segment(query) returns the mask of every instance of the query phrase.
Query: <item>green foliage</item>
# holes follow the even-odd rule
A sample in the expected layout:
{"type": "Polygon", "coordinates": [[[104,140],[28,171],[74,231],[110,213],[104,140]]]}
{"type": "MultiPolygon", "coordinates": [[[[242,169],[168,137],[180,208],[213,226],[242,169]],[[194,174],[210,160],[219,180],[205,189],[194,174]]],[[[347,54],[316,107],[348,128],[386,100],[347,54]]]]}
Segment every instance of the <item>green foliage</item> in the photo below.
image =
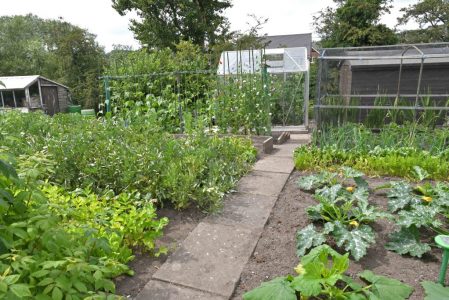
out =
{"type": "Polygon", "coordinates": [[[367,293],[370,299],[374,298],[375,299],[395,300],[398,299],[406,299],[410,296],[413,291],[413,288],[407,285],[406,285],[395,279],[391,279],[383,276],[376,275],[370,271],[366,270],[359,275],[360,277],[370,283],[372,286],[371,290],[367,293]]]}
{"type": "MultiPolygon", "coordinates": [[[[187,119],[191,115],[210,129],[224,133],[262,134],[267,133],[271,130],[270,107],[269,98],[277,86],[265,87],[267,79],[263,78],[261,74],[241,74],[237,76],[219,77],[215,71],[209,70],[209,57],[201,52],[200,48],[189,42],[180,42],[175,53],[168,49],[149,53],[142,50],[137,52],[117,50],[110,56],[110,64],[106,72],[107,76],[111,76],[110,84],[111,102],[114,115],[132,120],[140,116],[156,119],[162,126],[164,130],[175,133],[183,132],[187,119]]],[[[269,82],[276,80],[269,78],[269,82]]]]}
{"type": "Polygon", "coordinates": [[[287,277],[279,277],[268,282],[262,283],[261,286],[251,291],[244,294],[243,299],[246,300],[274,300],[272,299],[281,300],[297,300],[296,291],[291,285],[291,280],[287,277]]]}
{"type": "Polygon", "coordinates": [[[413,22],[419,25],[419,29],[413,30],[408,30],[401,33],[401,41],[405,43],[420,43],[443,42],[449,41],[448,27],[449,19],[449,3],[444,0],[422,0],[417,3],[401,9],[404,14],[399,20],[399,25],[405,25],[411,22],[413,22]]]}
{"type": "Polygon", "coordinates": [[[85,30],[64,21],[42,19],[33,15],[25,16],[4,16],[0,18],[0,59],[2,63],[0,67],[1,76],[16,75],[26,75],[39,74],[69,86],[75,103],[79,103],[85,107],[96,108],[99,99],[98,78],[101,74],[105,62],[104,51],[95,40],[95,36],[85,30]]]}
{"type": "Polygon", "coordinates": [[[325,171],[307,176],[303,176],[298,180],[298,184],[301,190],[310,191],[326,186],[330,186],[335,185],[338,183],[344,184],[348,179],[352,179],[356,183],[357,187],[364,188],[368,188],[368,184],[363,178],[364,174],[358,171],[348,167],[342,167],[339,174],[325,171]]]}
{"type": "Polygon", "coordinates": [[[183,0],[174,2],[170,2],[159,0],[132,1],[118,0],[113,0],[113,6],[121,15],[125,15],[128,11],[137,11],[139,14],[139,20],[131,20],[131,29],[135,34],[137,39],[144,45],[150,49],[158,49],[168,47],[173,47],[183,40],[189,40],[205,49],[208,46],[213,46],[227,35],[229,30],[229,24],[226,18],[223,14],[226,9],[232,6],[230,0],[210,1],[193,1],[183,0]]]}
{"type": "Polygon", "coordinates": [[[430,179],[449,180],[449,154],[446,145],[449,140],[449,131],[442,129],[431,129],[414,124],[400,126],[393,124],[384,127],[379,133],[375,133],[361,125],[351,124],[346,124],[339,127],[328,127],[314,133],[311,145],[297,149],[295,153],[295,164],[298,170],[308,170],[327,169],[332,171],[341,166],[349,166],[371,175],[393,176],[404,177],[415,180],[422,176],[430,179]],[[416,174],[418,169],[421,174],[416,174]]]}
{"type": "Polygon", "coordinates": [[[375,274],[370,271],[364,271],[358,275],[362,281],[358,282],[344,275],[349,266],[348,254],[341,255],[327,245],[322,245],[311,250],[309,254],[301,258],[301,262],[295,270],[299,274],[295,277],[291,276],[279,277],[269,282],[263,284],[259,287],[243,295],[243,299],[248,300],[265,299],[263,300],[304,299],[323,299],[372,300],[377,299],[396,300],[407,299],[413,291],[413,288],[404,284],[397,280],[375,274]]]}
{"type": "Polygon", "coordinates": [[[387,194],[389,201],[388,207],[390,211],[397,212],[396,223],[400,228],[400,230],[390,234],[390,240],[385,247],[400,254],[408,254],[419,257],[431,250],[429,243],[431,238],[437,233],[443,234],[447,233],[448,220],[449,196],[449,186],[443,183],[418,185],[414,187],[407,183],[403,182],[391,183],[390,188],[387,194]],[[431,234],[428,233],[430,228],[431,234]]]}
{"type": "Polygon", "coordinates": [[[181,209],[193,204],[204,210],[217,210],[220,206],[223,195],[232,189],[237,180],[248,170],[255,158],[255,150],[248,139],[211,136],[206,135],[200,132],[181,137],[175,137],[160,130],[158,123],[147,119],[129,124],[119,119],[89,119],[76,115],[59,115],[52,118],[39,114],[13,114],[6,115],[0,119],[0,144],[17,157],[22,156],[22,161],[40,151],[45,151],[50,159],[55,162],[52,172],[48,176],[49,180],[70,190],[90,188],[96,194],[103,194],[112,189],[116,195],[126,191],[137,191],[149,199],[156,199],[158,203],[172,202],[176,208],[181,209]]]}
{"type": "Polygon", "coordinates": [[[389,12],[391,0],[366,0],[362,1],[356,0],[333,0],[336,4],[337,8],[327,7],[316,17],[314,17],[314,25],[316,30],[321,37],[321,45],[328,48],[331,47],[366,46],[375,45],[389,45],[397,43],[397,38],[392,30],[383,24],[378,24],[382,15],[389,12]]]}
{"type": "Polygon", "coordinates": [[[389,214],[385,213],[370,205],[368,201],[369,194],[368,189],[368,184],[362,178],[363,174],[349,168],[344,168],[341,173],[342,177],[342,183],[349,178],[362,180],[361,186],[344,188],[342,184],[328,185],[333,184],[338,175],[326,172],[315,175],[308,176],[304,179],[300,179],[303,186],[310,187],[315,183],[315,186],[326,186],[315,191],[315,198],[320,204],[306,208],[309,218],[314,222],[324,222],[324,226],[323,230],[319,231],[311,224],[297,233],[297,252],[298,256],[304,255],[309,248],[323,244],[330,238],[334,240],[339,248],[341,247],[350,252],[353,257],[358,260],[366,254],[366,250],[371,244],[375,243],[375,233],[368,224],[380,218],[390,218],[389,214]]]}
{"type": "Polygon", "coordinates": [[[148,201],[137,201],[138,196],[134,193],[102,198],[84,191],[66,194],[62,189],[36,180],[40,176],[38,171],[49,169],[45,167],[23,173],[19,176],[11,165],[0,159],[0,229],[0,298],[9,299],[101,299],[114,299],[115,285],[111,279],[123,273],[133,274],[125,264],[132,258],[131,246],[141,246],[148,250],[154,250],[154,240],[160,235],[163,228],[167,223],[166,219],[157,220],[153,204],[148,201]]]}
{"type": "Polygon", "coordinates": [[[425,296],[424,300],[436,300],[445,299],[449,298],[449,287],[444,287],[440,284],[428,281],[425,281],[421,283],[423,287],[424,288],[426,297],[425,296]]]}
{"type": "Polygon", "coordinates": [[[423,254],[429,252],[431,249],[428,243],[420,243],[420,237],[419,230],[414,226],[407,227],[402,227],[399,232],[395,232],[389,235],[389,241],[385,246],[387,250],[393,251],[401,255],[408,254],[415,257],[422,257],[423,254]]]}

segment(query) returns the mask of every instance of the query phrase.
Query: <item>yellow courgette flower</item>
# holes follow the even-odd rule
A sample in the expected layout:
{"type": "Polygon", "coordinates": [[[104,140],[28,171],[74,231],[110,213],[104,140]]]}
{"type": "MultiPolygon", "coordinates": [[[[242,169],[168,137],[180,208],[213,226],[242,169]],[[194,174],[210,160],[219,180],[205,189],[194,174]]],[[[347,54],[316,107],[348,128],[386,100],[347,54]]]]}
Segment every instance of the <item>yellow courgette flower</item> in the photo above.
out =
{"type": "Polygon", "coordinates": [[[300,263],[293,269],[295,270],[297,274],[301,275],[305,274],[306,271],[305,270],[302,264],[300,263]]]}
{"type": "Polygon", "coordinates": [[[350,222],[349,223],[349,224],[355,227],[359,227],[359,223],[355,220],[354,220],[350,222]]]}
{"type": "Polygon", "coordinates": [[[355,187],[349,186],[348,186],[346,189],[347,191],[352,193],[353,191],[354,193],[355,187]]]}
{"type": "Polygon", "coordinates": [[[421,199],[426,202],[428,203],[432,202],[433,198],[432,200],[432,197],[427,196],[423,196],[421,199]]]}

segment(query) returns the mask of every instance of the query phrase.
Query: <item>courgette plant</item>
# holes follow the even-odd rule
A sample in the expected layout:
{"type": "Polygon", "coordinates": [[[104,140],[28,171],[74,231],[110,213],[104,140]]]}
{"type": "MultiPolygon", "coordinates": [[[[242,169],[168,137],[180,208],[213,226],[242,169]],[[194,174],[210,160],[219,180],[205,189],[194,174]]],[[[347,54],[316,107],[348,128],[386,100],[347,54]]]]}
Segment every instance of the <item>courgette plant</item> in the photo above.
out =
{"type": "Polygon", "coordinates": [[[327,186],[316,190],[314,197],[320,204],[307,208],[307,212],[311,221],[320,226],[321,229],[313,224],[309,225],[297,233],[297,256],[303,256],[309,248],[320,245],[331,239],[336,243],[338,247],[342,247],[351,254],[357,261],[365,255],[368,247],[375,242],[375,233],[369,224],[380,218],[389,218],[390,215],[377,209],[368,203],[369,192],[367,182],[362,178],[363,174],[349,168],[344,168],[340,174],[323,173],[316,175],[306,176],[299,181],[300,187],[305,187],[307,182],[310,189],[324,185],[340,182],[329,187],[327,186]],[[356,182],[356,186],[343,186],[349,178],[356,182]]]}
{"type": "Polygon", "coordinates": [[[327,245],[322,245],[311,250],[309,254],[301,258],[301,262],[295,269],[298,275],[292,276],[278,277],[271,281],[264,283],[259,287],[243,295],[243,300],[287,300],[310,299],[359,300],[400,300],[407,299],[413,291],[412,287],[402,283],[398,280],[374,274],[373,272],[367,270],[358,274],[359,280],[356,281],[345,274],[349,266],[349,261],[348,254],[341,255],[327,245]]]}
{"type": "MultiPolygon", "coordinates": [[[[390,240],[386,245],[386,249],[402,254],[408,254],[412,256],[419,257],[431,250],[430,240],[437,234],[449,234],[448,226],[449,210],[449,185],[439,182],[435,184],[427,183],[421,183],[417,186],[413,186],[409,183],[401,181],[391,183],[387,196],[389,199],[388,208],[391,213],[396,213],[396,224],[400,227],[397,231],[390,234],[390,240]]],[[[422,170],[416,172],[422,180],[426,178],[422,170]]]]}

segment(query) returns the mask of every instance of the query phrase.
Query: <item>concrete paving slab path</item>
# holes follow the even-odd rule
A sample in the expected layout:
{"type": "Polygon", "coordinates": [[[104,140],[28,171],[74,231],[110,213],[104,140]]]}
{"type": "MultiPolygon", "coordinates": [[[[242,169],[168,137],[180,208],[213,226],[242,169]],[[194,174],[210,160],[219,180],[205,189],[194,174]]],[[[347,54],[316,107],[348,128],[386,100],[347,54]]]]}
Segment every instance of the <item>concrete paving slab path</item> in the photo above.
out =
{"type": "Polygon", "coordinates": [[[240,193],[231,194],[227,199],[224,204],[223,210],[219,214],[206,217],[205,222],[215,224],[222,224],[232,226],[237,226],[254,230],[258,229],[262,230],[266,222],[277,199],[278,198],[273,196],[255,195],[238,192],[240,193]]]}
{"type": "Polygon", "coordinates": [[[273,207],[290,175],[294,168],[293,159],[293,150],[303,142],[305,137],[301,135],[301,140],[290,141],[282,145],[276,145],[273,154],[264,157],[255,164],[254,170],[240,180],[236,188],[237,192],[226,197],[223,210],[220,214],[207,217],[196,227],[154,275],[136,299],[140,300],[179,299],[192,299],[199,300],[208,299],[215,300],[230,299],[243,269],[255,248],[273,207]]]}
{"type": "Polygon", "coordinates": [[[259,195],[272,196],[277,197],[283,188],[285,183],[289,176],[289,173],[278,173],[259,171],[252,171],[246,176],[241,179],[237,185],[236,191],[255,195],[259,195]]]}
{"type": "Polygon", "coordinates": [[[269,156],[264,159],[260,160],[254,165],[253,170],[257,171],[274,172],[281,173],[290,174],[294,167],[292,156],[288,157],[270,156],[269,156]]]}
{"type": "Polygon", "coordinates": [[[201,291],[195,290],[185,287],[175,285],[167,282],[163,282],[158,280],[151,280],[144,288],[140,294],[134,300],[181,300],[226,300],[227,298],[211,294],[201,291]]]}
{"type": "Polygon", "coordinates": [[[258,235],[247,229],[224,225],[216,224],[200,223],[197,227],[186,239],[183,243],[181,248],[171,255],[158,271],[153,276],[153,278],[174,283],[185,286],[219,295],[229,298],[232,294],[236,284],[239,279],[236,275],[241,273],[259,238],[258,235]]]}

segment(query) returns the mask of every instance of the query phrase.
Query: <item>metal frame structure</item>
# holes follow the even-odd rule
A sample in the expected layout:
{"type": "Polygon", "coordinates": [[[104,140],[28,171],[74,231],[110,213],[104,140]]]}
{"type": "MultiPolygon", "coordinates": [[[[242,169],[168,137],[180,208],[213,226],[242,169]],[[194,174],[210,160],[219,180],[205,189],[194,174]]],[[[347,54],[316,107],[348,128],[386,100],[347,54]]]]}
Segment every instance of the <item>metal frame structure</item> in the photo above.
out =
{"type": "MultiPolygon", "coordinates": [[[[115,75],[107,75],[100,77],[103,82],[105,101],[105,108],[106,112],[111,112],[111,81],[136,78],[134,80],[143,79],[150,81],[157,77],[166,76],[171,76],[177,78],[173,88],[177,89],[182,81],[183,76],[193,75],[216,76],[220,78],[219,82],[225,83],[232,78],[239,78],[238,81],[244,84],[246,76],[261,76],[262,82],[260,90],[266,92],[268,82],[267,77],[270,73],[277,74],[296,73],[292,70],[287,72],[283,69],[279,72],[270,71],[264,56],[270,52],[278,52],[284,49],[273,49],[269,50],[259,49],[252,49],[248,50],[244,50],[225,52],[222,53],[220,63],[216,70],[207,70],[179,71],[155,73],[143,74],[115,75]],[[235,67],[231,66],[231,60],[235,67]]],[[[307,59],[307,71],[304,71],[305,75],[304,84],[304,117],[303,124],[307,127],[309,122],[308,117],[309,93],[309,63],[307,59]]],[[[178,95],[179,117],[181,121],[183,118],[182,100],[179,90],[174,93],[178,95]]],[[[306,47],[304,50],[307,53],[306,47]]],[[[271,120],[267,120],[269,123],[271,120]]]]}
{"type": "Polygon", "coordinates": [[[449,92],[432,94],[427,92],[422,94],[423,71],[427,63],[435,63],[438,61],[444,61],[444,63],[449,63],[449,43],[436,43],[432,44],[410,44],[387,46],[379,46],[344,48],[327,48],[320,51],[317,81],[317,101],[314,107],[317,124],[321,123],[321,114],[322,110],[330,109],[383,110],[411,110],[415,111],[438,110],[449,111],[449,106],[419,106],[419,99],[423,97],[437,97],[449,99],[449,92]],[[326,86],[327,75],[330,62],[336,62],[339,66],[348,61],[352,61],[358,63],[365,62],[369,66],[375,65],[377,61],[386,61],[395,67],[397,61],[398,68],[397,91],[394,93],[384,93],[354,94],[351,87],[349,93],[343,93],[340,89],[338,93],[329,93],[326,86]],[[365,98],[384,97],[390,99],[399,99],[400,97],[415,98],[414,106],[366,105],[351,105],[348,103],[336,105],[331,105],[324,103],[327,97],[360,98],[365,98]],[[401,93],[404,67],[407,63],[417,65],[419,65],[419,71],[417,75],[417,85],[415,94],[405,93],[401,93]]]}
{"type": "MultiPolygon", "coordinates": [[[[264,77],[270,74],[273,76],[283,75],[284,82],[286,82],[288,74],[294,74],[301,73],[300,85],[304,76],[303,103],[303,117],[302,124],[294,124],[297,125],[302,125],[307,129],[309,125],[309,119],[308,115],[309,105],[310,68],[310,63],[308,59],[308,50],[304,47],[297,47],[295,48],[254,49],[222,52],[217,72],[220,75],[224,77],[242,74],[253,74],[262,73],[264,77]],[[282,59],[271,59],[268,57],[277,55],[282,57],[282,59]]],[[[286,115],[282,118],[283,127],[286,127],[286,119],[293,108],[291,103],[286,115]]]]}

